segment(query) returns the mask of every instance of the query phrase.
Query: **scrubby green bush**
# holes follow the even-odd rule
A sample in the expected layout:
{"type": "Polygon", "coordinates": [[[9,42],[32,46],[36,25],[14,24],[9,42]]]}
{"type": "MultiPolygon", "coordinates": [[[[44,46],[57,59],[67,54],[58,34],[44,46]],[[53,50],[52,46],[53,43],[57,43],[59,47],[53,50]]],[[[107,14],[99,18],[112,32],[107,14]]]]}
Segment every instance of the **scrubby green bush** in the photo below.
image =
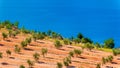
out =
{"type": "Polygon", "coordinates": [[[31,39],[31,38],[26,38],[25,42],[26,42],[29,46],[32,40],[31,39]]]}
{"type": "Polygon", "coordinates": [[[48,49],[47,48],[43,48],[42,47],[41,52],[43,56],[44,58],[46,53],[47,55],[48,49]]]}
{"type": "Polygon", "coordinates": [[[11,51],[10,50],[6,50],[7,58],[10,54],[11,56],[11,51]]]}
{"type": "Polygon", "coordinates": [[[57,64],[57,68],[62,68],[63,67],[62,63],[58,62],[57,64]]]}
{"type": "Polygon", "coordinates": [[[67,58],[64,58],[63,62],[65,66],[69,66],[69,64],[73,63],[71,62],[71,58],[69,57],[65,57],[67,58]]]}
{"type": "Polygon", "coordinates": [[[22,41],[21,44],[22,49],[23,48],[27,47],[27,42],[26,41],[22,41]]]}
{"type": "Polygon", "coordinates": [[[70,57],[74,57],[74,51],[70,51],[69,54],[70,57]]]}
{"type": "Polygon", "coordinates": [[[38,62],[40,55],[39,53],[34,53],[33,56],[36,62],[38,62]]]}
{"type": "Polygon", "coordinates": [[[92,44],[88,43],[86,43],[85,45],[85,49],[86,48],[91,51],[94,47],[92,44]]]}
{"type": "Polygon", "coordinates": [[[74,49],[74,54],[78,57],[80,54],[81,56],[82,51],[79,49],[74,49]]]}
{"type": "Polygon", "coordinates": [[[114,56],[116,56],[120,54],[120,49],[113,49],[112,51],[114,56]]]}
{"type": "Polygon", "coordinates": [[[5,40],[8,36],[6,33],[2,33],[3,40],[5,40]]]}
{"type": "Polygon", "coordinates": [[[4,53],[0,52],[0,58],[3,58],[3,54],[4,53]]]}
{"type": "Polygon", "coordinates": [[[56,40],[54,44],[57,49],[61,48],[62,46],[61,42],[58,40],[56,40]]]}
{"type": "Polygon", "coordinates": [[[101,67],[100,63],[96,65],[96,68],[101,68],[101,67]]]}
{"type": "Polygon", "coordinates": [[[28,59],[27,62],[29,66],[29,68],[32,68],[33,64],[34,65],[33,61],[32,61],[28,59]]]}
{"type": "Polygon", "coordinates": [[[70,41],[68,39],[64,39],[63,41],[65,45],[69,45],[70,43],[70,41]]]}
{"type": "Polygon", "coordinates": [[[14,53],[20,53],[21,49],[22,48],[18,47],[18,45],[15,45],[14,51],[16,52],[14,53]]]}
{"type": "Polygon", "coordinates": [[[20,67],[18,68],[25,68],[25,66],[24,65],[20,65],[20,67]]]}

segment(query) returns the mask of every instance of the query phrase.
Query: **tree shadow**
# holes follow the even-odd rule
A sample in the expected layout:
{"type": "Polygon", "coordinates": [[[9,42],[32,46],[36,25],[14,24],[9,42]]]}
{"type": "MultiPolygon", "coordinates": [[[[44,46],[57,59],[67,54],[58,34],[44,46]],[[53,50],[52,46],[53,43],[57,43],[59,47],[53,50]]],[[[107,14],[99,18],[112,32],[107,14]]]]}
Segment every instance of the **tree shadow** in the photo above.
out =
{"type": "Polygon", "coordinates": [[[15,57],[8,57],[11,59],[15,59],[15,57]]]}
{"type": "Polygon", "coordinates": [[[44,64],[46,62],[38,61],[38,64],[44,64]]]}
{"type": "Polygon", "coordinates": [[[13,42],[10,40],[5,40],[8,42],[13,42]]]}
{"type": "Polygon", "coordinates": [[[106,68],[114,68],[111,66],[106,66],[106,68]]]}
{"type": "Polygon", "coordinates": [[[23,50],[34,51],[33,49],[27,48],[23,48],[25,49],[23,50]]]}
{"type": "Polygon", "coordinates": [[[36,46],[37,45],[31,44],[28,45],[32,46],[36,46]]]}
{"type": "Polygon", "coordinates": [[[8,63],[4,62],[0,63],[3,65],[8,65],[8,63]]]}
{"type": "Polygon", "coordinates": [[[55,58],[49,57],[45,57],[49,59],[53,59],[55,58]]]}
{"type": "Polygon", "coordinates": [[[117,60],[120,60],[120,58],[117,58],[117,60]]]}
{"type": "Polygon", "coordinates": [[[45,42],[35,41],[38,43],[45,44],[45,42]]]}
{"type": "Polygon", "coordinates": [[[74,66],[68,66],[65,68],[77,68],[74,66]]]}
{"type": "Polygon", "coordinates": [[[118,64],[115,62],[110,62],[113,64],[118,64]]]}
{"type": "Polygon", "coordinates": [[[2,44],[0,44],[0,46],[5,46],[2,44]]]}
{"type": "Polygon", "coordinates": [[[59,48],[58,50],[66,51],[65,50],[65,49],[59,48]]]}
{"type": "Polygon", "coordinates": [[[83,59],[88,59],[84,57],[79,56],[81,57],[77,57],[83,59]]]}

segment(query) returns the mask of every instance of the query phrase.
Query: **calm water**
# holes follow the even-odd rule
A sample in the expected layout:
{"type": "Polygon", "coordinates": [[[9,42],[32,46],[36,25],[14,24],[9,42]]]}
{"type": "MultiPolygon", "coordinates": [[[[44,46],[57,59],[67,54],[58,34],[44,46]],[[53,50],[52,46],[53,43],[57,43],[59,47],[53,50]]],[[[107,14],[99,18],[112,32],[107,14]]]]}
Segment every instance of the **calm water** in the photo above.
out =
{"type": "Polygon", "coordinates": [[[78,31],[79,32],[83,33],[86,37],[89,37],[96,42],[97,41],[101,43],[106,39],[109,38],[113,38],[115,39],[116,47],[120,47],[120,27],[119,29],[120,23],[120,1],[118,0],[0,0],[0,20],[2,21],[7,20],[11,20],[12,22],[16,21],[16,20],[20,22],[20,26],[23,26],[23,24],[26,28],[35,30],[46,31],[50,29],[57,32],[61,33],[63,36],[68,37],[77,35],[78,31]]]}

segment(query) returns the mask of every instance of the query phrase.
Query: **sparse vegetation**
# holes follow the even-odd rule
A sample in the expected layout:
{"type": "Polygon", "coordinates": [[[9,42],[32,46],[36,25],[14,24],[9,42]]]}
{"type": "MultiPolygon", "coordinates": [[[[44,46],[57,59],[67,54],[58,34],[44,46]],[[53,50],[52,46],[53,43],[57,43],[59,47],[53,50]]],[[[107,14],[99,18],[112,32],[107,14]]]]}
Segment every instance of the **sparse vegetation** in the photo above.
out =
{"type": "Polygon", "coordinates": [[[22,49],[23,48],[27,47],[27,42],[26,41],[22,41],[21,44],[22,49]]]}
{"type": "Polygon", "coordinates": [[[5,33],[2,33],[3,39],[4,40],[9,36],[5,33]]]}
{"type": "Polygon", "coordinates": [[[42,47],[41,52],[43,56],[44,58],[46,53],[47,55],[48,49],[47,48],[43,48],[42,47]]]}
{"type": "Polygon", "coordinates": [[[36,53],[33,54],[33,56],[36,62],[38,62],[40,55],[40,54],[36,52],[36,53]]]}
{"type": "Polygon", "coordinates": [[[91,51],[94,47],[92,44],[88,43],[86,43],[85,45],[85,49],[86,48],[91,51]]]}
{"type": "Polygon", "coordinates": [[[62,46],[61,42],[58,40],[56,40],[54,44],[57,49],[61,48],[62,46]]]}
{"type": "MultiPolygon", "coordinates": [[[[75,59],[82,59],[82,57],[84,58],[84,54],[88,55],[91,57],[91,55],[94,56],[91,53],[91,52],[88,54],[86,52],[90,51],[95,48],[95,50],[93,52],[97,50],[99,50],[107,52],[113,52],[113,54],[114,56],[110,55],[106,57],[103,56],[102,61],[102,63],[100,64],[101,63],[95,64],[97,63],[93,64],[96,65],[96,68],[101,68],[101,65],[102,64],[105,65],[103,64],[109,63],[113,63],[113,59],[115,58],[116,59],[115,55],[116,56],[120,54],[120,49],[116,48],[114,48],[115,44],[113,39],[108,39],[104,41],[104,44],[102,44],[98,43],[98,42],[94,44],[94,42],[90,39],[85,37],[80,33],[75,37],[68,38],[64,38],[63,36],[58,33],[54,32],[50,30],[47,32],[34,31],[28,30],[23,27],[22,28],[18,28],[18,22],[12,23],[10,21],[7,21],[0,23],[0,27],[3,39],[3,40],[7,40],[5,41],[1,41],[1,42],[0,46],[4,48],[8,48],[8,50],[4,49],[6,50],[7,57],[9,57],[12,53],[12,51],[16,52],[14,53],[19,53],[19,54],[14,54],[13,52],[13,55],[15,57],[10,57],[10,59],[14,59],[17,57],[15,56],[19,55],[20,60],[21,62],[21,57],[23,57],[24,56],[26,58],[25,56],[31,56],[31,54],[33,54],[32,57],[34,60],[35,61],[27,60],[26,60],[29,66],[29,68],[32,68],[34,64],[34,61],[36,62],[38,62],[37,64],[39,63],[40,55],[38,51],[34,49],[40,48],[37,50],[41,49],[41,54],[42,54],[44,58],[48,52],[47,47],[49,47],[49,50],[52,48],[52,44],[50,43],[50,46],[48,46],[46,42],[46,39],[48,41],[49,39],[51,43],[52,42],[55,41],[54,44],[54,45],[57,49],[53,49],[54,50],[49,51],[50,52],[46,58],[45,60],[49,60],[53,61],[57,59],[58,64],[57,62],[57,68],[62,68],[64,63],[65,66],[73,65],[75,64],[71,64],[72,62],[79,63],[77,62],[81,63],[81,61],[75,59]],[[71,45],[69,44],[74,44],[70,46],[72,47],[63,47],[64,50],[56,50],[58,49],[62,47],[64,45],[71,45]],[[27,50],[27,49],[30,51],[26,51],[25,53],[25,50],[21,51],[21,47],[27,50]],[[24,40],[18,39],[21,37],[21,36],[27,39],[24,40]],[[9,49],[6,44],[8,44],[12,45],[9,49]],[[82,49],[81,51],[79,47],[78,48],[77,50],[77,46],[80,46],[82,49]],[[63,64],[60,62],[58,62],[58,61],[62,61],[60,60],[63,60],[63,64]],[[42,44],[47,46],[45,47],[43,48],[42,44]],[[32,47],[34,47],[31,50],[28,49],[32,47]],[[89,50],[87,51],[85,50],[84,49],[85,48],[89,50]],[[52,54],[56,56],[55,57],[53,56],[52,58],[52,54]],[[46,43],[44,43],[40,42],[43,41],[46,43]],[[83,49],[84,50],[84,51],[86,53],[83,53],[83,49]],[[32,53],[30,54],[25,54],[27,53],[32,53]],[[33,52],[33,51],[35,51],[34,55],[33,52]],[[83,56],[81,57],[78,57],[82,55],[83,56]],[[36,47],[33,46],[34,45],[36,45],[36,47]],[[17,44],[18,45],[13,45],[15,44],[17,44]],[[9,41],[10,39],[10,42],[7,42],[9,41]],[[32,45],[30,46],[28,46],[28,45],[32,45]],[[26,48],[27,46],[29,48],[26,48]],[[15,49],[14,50],[10,50],[13,49],[15,49]],[[5,42],[5,46],[4,44],[5,42]],[[64,57],[64,61],[63,59],[64,57]],[[17,35],[19,36],[16,36],[17,35]],[[11,44],[12,43],[14,44],[11,44]],[[15,48],[12,48],[13,47],[15,48]],[[59,51],[61,52],[58,52],[59,51]],[[74,57],[75,56],[77,57],[74,57]],[[59,60],[58,59],[59,57],[59,60]],[[74,60],[71,60],[72,59],[74,60]]],[[[6,58],[3,53],[4,53],[3,48],[0,53],[0,58],[6,58]]],[[[20,65],[19,68],[25,68],[26,65],[20,65]]],[[[91,64],[89,62],[85,61],[82,63],[84,64],[84,62],[85,62],[87,66],[87,63],[91,64]]],[[[94,57],[100,57],[95,54],[94,57]]],[[[90,59],[92,58],[87,58],[87,60],[92,60],[90,59]]],[[[44,63],[52,63],[48,61],[44,63]]],[[[6,62],[2,64],[8,64],[6,62]]],[[[42,57],[41,61],[42,60],[44,62],[42,57]]],[[[2,59],[0,60],[4,61],[2,59]]],[[[76,65],[75,65],[76,67],[78,66],[76,65]]],[[[85,57],[86,59],[86,55],[85,57]]],[[[29,59],[31,59],[30,57],[29,59]]],[[[56,61],[55,62],[56,64],[56,61]]]]}
{"type": "Polygon", "coordinates": [[[16,52],[14,53],[20,53],[21,49],[22,48],[18,47],[18,45],[15,45],[14,51],[16,52]]]}
{"type": "Polygon", "coordinates": [[[3,58],[3,54],[4,53],[0,52],[0,58],[3,58]]]}
{"type": "Polygon", "coordinates": [[[100,63],[96,65],[96,68],[101,68],[101,67],[100,63]]]}
{"type": "Polygon", "coordinates": [[[74,49],[74,53],[77,57],[81,55],[82,51],[79,49],[74,49]]]}
{"type": "Polygon", "coordinates": [[[65,66],[69,66],[69,64],[73,63],[71,62],[71,58],[69,57],[65,57],[67,58],[64,58],[63,62],[65,66]]]}
{"type": "Polygon", "coordinates": [[[24,65],[20,65],[20,67],[18,68],[25,68],[25,66],[24,65]]]}
{"type": "Polygon", "coordinates": [[[70,51],[69,54],[70,57],[74,57],[74,52],[72,51],[70,51]]]}
{"type": "Polygon", "coordinates": [[[33,61],[32,61],[28,59],[27,62],[29,66],[29,68],[32,68],[34,64],[33,61]]]}
{"type": "Polygon", "coordinates": [[[11,56],[11,51],[10,50],[6,50],[7,58],[10,54],[11,56]]]}
{"type": "Polygon", "coordinates": [[[57,64],[57,68],[62,68],[63,67],[62,63],[58,62],[57,64]]]}

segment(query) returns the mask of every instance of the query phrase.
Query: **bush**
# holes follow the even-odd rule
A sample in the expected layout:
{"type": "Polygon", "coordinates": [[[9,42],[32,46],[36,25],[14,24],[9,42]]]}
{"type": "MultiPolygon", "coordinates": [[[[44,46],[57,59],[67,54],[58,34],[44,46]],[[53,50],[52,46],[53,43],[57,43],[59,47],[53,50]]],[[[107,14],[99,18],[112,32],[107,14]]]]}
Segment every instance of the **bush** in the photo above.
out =
{"type": "Polygon", "coordinates": [[[19,45],[15,45],[14,51],[16,52],[14,53],[19,53],[21,50],[22,49],[17,46],[19,45]]]}
{"type": "Polygon", "coordinates": [[[26,67],[22,65],[21,64],[19,68],[24,68],[26,67]]]}
{"type": "Polygon", "coordinates": [[[70,63],[71,65],[71,58],[69,57],[65,57],[67,58],[64,58],[63,62],[65,66],[69,66],[70,63]]]}
{"type": "Polygon", "coordinates": [[[26,42],[29,46],[31,42],[31,38],[26,38],[25,42],[26,42]]]}
{"type": "Polygon", "coordinates": [[[40,56],[39,53],[35,53],[34,55],[33,53],[33,56],[36,62],[38,62],[40,56]]]}
{"type": "Polygon", "coordinates": [[[32,68],[33,64],[34,65],[33,61],[29,60],[27,60],[27,62],[29,66],[29,68],[32,68]]]}
{"type": "Polygon", "coordinates": [[[22,41],[21,44],[22,48],[28,47],[27,46],[27,42],[26,41],[22,41]]]}
{"type": "Polygon", "coordinates": [[[3,39],[4,40],[9,36],[5,33],[2,33],[3,39]]]}
{"type": "Polygon", "coordinates": [[[10,50],[6,50],[7,57],[9,55],[11,55],[11,51],[10,50]]]}
{"type": "Polygon", "coordinates": [[[92,44],[88,43],[86,43],[85,45],[85,49],[86,48],[91,51],[94,47],[92,44]]]}
{"type": "Polygon", "coordinates": [[[75,38],[77,39],[74,39],[75,44],[76,43],[80,43],[81,40],[79,38],[75,38]]]}
{"type": "Polygon", "coordinates": [[[70,51],[69,54],[70,57],[74,57],[74,52],[72,51],[70,51]]]}
{"type": "Polygon", "coordinates": [[[62,47],[62,45],[60,41],[56,40],[54,44],[57,49],[58,47],[58,49],[62,47]]]}
{"type": "Polygon", "coordinates": [[[63,67],[62,63],[58,62],[57,64],[57,68],[62,68],[63,67]]]}
{"type": "Polygon", "coordinates": [[[82,51],[78,49],[74,49],[74,52],[78,58],[79,55],[81,55],[82,51]]]}
{"type": "Polygon", "coordinates": [[[48,51],[47,48],[43,48],[42,47],[41,52],[43,56],[44,58],[46,53],[47,54],[48,51]]]}
{"type": "Polygon", "coordinates": [[[70,43],[70,41],[68,39],[64,39],[63,41],[65,45],[69,45],[70,43]]]}
{"type": "Polygon", "coordinates": [[[97,63],[96,68],[101,68],[100,64],[98,64],[97,63]]]}
{"type": "Polygon", "coordinates": [[[0,58],[3,58],[3,54],[4,53],[0,52],[0,58]]]}
{"type": "Polygon", "coordinates": [[[102,59],[102,64],[106,64],[106,60],[103,56],[102,59]]]}
{"type": "Polygon", "coordinates": [[[114,56],[118,56],[116,55],[120,54],[120,49],[113,49],[112,51],[114,56]]]}

